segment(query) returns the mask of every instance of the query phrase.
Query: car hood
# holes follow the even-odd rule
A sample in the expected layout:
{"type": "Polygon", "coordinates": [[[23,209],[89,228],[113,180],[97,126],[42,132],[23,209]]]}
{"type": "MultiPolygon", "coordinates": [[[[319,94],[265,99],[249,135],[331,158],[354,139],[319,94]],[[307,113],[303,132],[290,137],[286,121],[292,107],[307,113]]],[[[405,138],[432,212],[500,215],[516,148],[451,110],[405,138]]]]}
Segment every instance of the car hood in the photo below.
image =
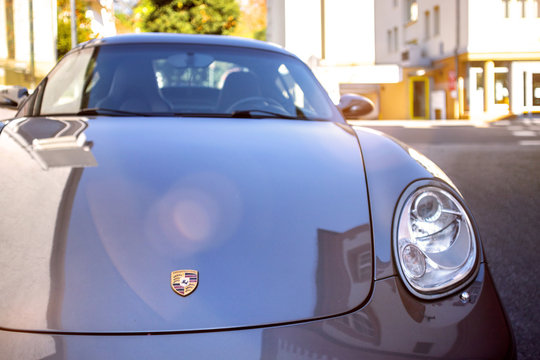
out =
{"type": "Polygon", "coordinates": [[[0,258],[0,327],[21,330],[90,333],[192,331],[261,326],[327,317],[355,310],[367,300],[372,286],[372,250],[366,182],[357,136],[346,126],[335,123],[265,119],[159,118],[96,117],[92,118],[19,118],[5,126],[0,136],[0,171],[2,183],[0,231],[2,239],[0,258]],[[195,270],[197,287],[186,297],[174,292],[170,274],[183,270],[195,270]]]}

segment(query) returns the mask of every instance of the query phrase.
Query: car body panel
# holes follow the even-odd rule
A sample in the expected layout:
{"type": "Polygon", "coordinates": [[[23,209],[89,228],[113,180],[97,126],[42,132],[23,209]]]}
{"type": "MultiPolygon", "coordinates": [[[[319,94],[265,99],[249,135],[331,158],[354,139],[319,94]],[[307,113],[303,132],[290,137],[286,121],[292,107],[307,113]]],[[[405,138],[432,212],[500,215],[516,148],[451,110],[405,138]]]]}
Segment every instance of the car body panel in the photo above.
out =
{"type": "Polygon", "coordinates": [[[456,295],[436,301],[419,301],[410,294],[396,276],[376,281],[372,299],[364,308],[347,315],[300,324],[229,331],[158,335],[147,334],[106,336],[86,335],[35,334],[0,331],[0,345],[6,358],[28,358],[30,353],[34,358],[61,359],[116,359],[119,354],[131,359],[145,359],[154,358],[165,359],[181,357],[191,359],[214,359],[224,357],[238,359],[296,359],[300,356],[304,358],[351,359],[358,358],[383,359],[439,358],[443,359],[500,358],[511,358],[515,351],[510,333],[489,273],[483,264],[474,282],[465,289],[471,294],[470,301],[464,302],[456,295]]]}
{"type": "Polygon", "coordinates": [[[10,216],[2,220],[5,254],[25,253],[20,259],[4,258],[13,271],[0,282],[7,310],[0,313],[0,325],[8,328],[37,331],[109,332],[164,331],[215,329],[297,321],[334,315],[351,311],[365,302],[370,292],[372,276],[371,236],[365,176],[357,140],[349,128],[330,122],[312,122],[270,119],[153,118],[149,119],[102,117],[93,118],[60,117],[19,119],[8,124],[0,136],[0,151],[10,155],[12,161],[2,163],[2,172],[11,176],[5,188],[12,195],[3,199],[2,209],[10,216]],[[199,286],[190,296],[183,298],[171,291],[170,272],[184,269],[199,270],[199,286]],[[332,286],[320,286],[328,278],[332,278],[332,286]],[[26,278],[29,286],[21,286],[26,278]]]}
{"type": "MultiPolygon", "coordinates": [[[[459,195],[459,191],[448,177],[436,164],[414,149],[381,132],[369,128],[353,127],[361,144],[369,192],[375,253],[374,270],[375,280],[398,274],[393,260],[392,241],[392,228],[387,225],[392,223],[397,203],[405,188],[415,181],[440,179],[459,195]]],[[[481,242],[478,242],[480,261],[483,261],[484,257],[481,247],[481,242]]],[[[469,215],[476,230],[475,224],[471,214],[469,215]]],[[[477,238],[479,232],[475,230],[477,238]]]]}
{"type": "Polygon", "coordinates": [[[211,35],[200,36],[188,34],[152,33],[141,33],[139,34],[125,34],[93,40],[80,44],[76,49],[94,46],[103,46],[125,44],[153,44],[157,43],[166,44],[195,44],[232,47],[240,47],[252,49],[265,50],[280,53],[284,55],[297,57],[276,44],[254,40],[247,38],[242,38],[229,36],[211,35]]]}
{"type": "MultiPolygon", "coordinates": [[[[2,182],[0,229],[2,238],[0,292],[0,358],[43,359],[193,358],[198,359],[292,359],[515,358],[515,342],[483,256],[477,230],[478,255],[468,278],[426,301],[408,290],[393,258],[393,227],[400,200],[417,184],[435,184],[462,201],[458,190],[440,169],[417,151],[377,131],[349,126],[325,94],[314,98],[292,97],[300,83],[286,85],[284,94],[305,104],[318,103],[329,106],[328,116],[306,118],[300,110],[289,116],[253,109],[236,114],[232,111],[191,114],[189,118],[172,115],[187,112],[132,112],[130,106],[140,100],[130,97],[129,107],[89,108],[72,93],[52,99],[51,116],[41,116],[41,102],[50,80],[46,78],[20,109],[17,118],[0,124],[0,175],[2,182]],[[181,297],[172,290],[171,272],[190,269],[198,271],[198,286],[189,296],[181,297]],[[80,112],[111,116],[73,116],[80,112]]],[[[246,59],[259,65],[261,49],[269,58],[283,53],[292,62],[300,60],[285,50],[261,42],[214,36],[147,34],[93,40],[72,51],[98,53],[98,47],[134,44],[204,44],[234,53],[255,49],[246,59]]],[[[308,70],[307,94],[323,90],[308,70]]],[[[93,80],[86,78],[85,90],[93,91],[93,80]]],[[[64,81],[56,79],[57,90],[62,94],[64,81]]]]}

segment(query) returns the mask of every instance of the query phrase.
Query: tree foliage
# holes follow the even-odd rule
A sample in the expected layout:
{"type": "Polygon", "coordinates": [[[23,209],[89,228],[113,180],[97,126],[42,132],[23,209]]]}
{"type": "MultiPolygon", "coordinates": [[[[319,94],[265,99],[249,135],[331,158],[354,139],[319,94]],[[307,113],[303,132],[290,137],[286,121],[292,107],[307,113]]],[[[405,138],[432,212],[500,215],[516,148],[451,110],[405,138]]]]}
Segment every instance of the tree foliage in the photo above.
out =
{"type": "Polygon", "coordinates": [[[266,16],[267,12],[266,5],[266,0],[247,0],[241,7],[241,12],[239,24],[235,30],[234,35],[262,40],[266,40],[266,16]]]}
{"type": "Polygon", "coordinates": [[[209,34],[224,35],[231,34],[237,25],[238,18],[240,13],[238,3],[234,0],[143,0],[135,10],[136,14],[140,14],[142,19],[142,30],[152,32],[166,32],[196,34],[209,34]]]}
{"type": "MultiPolygon", "coordinates": [[[[57,0],[58,18],[57,54],[59,58],[66,54],[71,48],[71,15],[70,0],[57,0]]],[[[91,39],[92,32],[90,26],[90,20],[85,16],[88,5],[88,0],[76,0],[77,38],[78,43],[84,42],[91,39]]]]}

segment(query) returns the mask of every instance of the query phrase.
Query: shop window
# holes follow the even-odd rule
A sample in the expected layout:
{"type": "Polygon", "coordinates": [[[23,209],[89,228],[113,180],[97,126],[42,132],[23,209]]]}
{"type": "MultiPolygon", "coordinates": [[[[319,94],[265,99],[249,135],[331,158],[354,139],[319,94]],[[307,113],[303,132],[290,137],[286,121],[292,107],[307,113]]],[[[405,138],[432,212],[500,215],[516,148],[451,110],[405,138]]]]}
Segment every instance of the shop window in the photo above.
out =
{"type": "Polygon", "coordinates": [[[533,81],[532,88],[533,106],[540,106],[540,73],[533,73],[532,76],[532,83],[533,81]]]}
{"type": "Polygon", "coordinates": [[[484,80],[483,71],[480,71],[476,73],[476,90],[483,91],[484,85],[484,80]]]}
{"type": "Polygon", "coordinates": [[[494,76],[495,84],[495,100],[494,98],[496,104],[509,104],[509,83],[508,68],[496,68],[494,76]]]}

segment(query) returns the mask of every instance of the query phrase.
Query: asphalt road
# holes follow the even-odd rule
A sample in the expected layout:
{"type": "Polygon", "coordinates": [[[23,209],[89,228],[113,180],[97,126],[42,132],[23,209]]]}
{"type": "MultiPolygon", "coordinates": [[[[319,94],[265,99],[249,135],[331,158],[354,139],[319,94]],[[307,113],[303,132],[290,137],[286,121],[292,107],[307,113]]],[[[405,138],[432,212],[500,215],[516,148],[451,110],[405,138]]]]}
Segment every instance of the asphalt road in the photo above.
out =
{"type": "Polygon", "coordinates": [[[436,122],[420,123],[415,127],[410,123],[405,126],[380,126],[376,123],[362,123],[367,126],[386,133],[410,145],[430,158],[446,172],[463,194],[477,222],[491,271],[504,306],[510,318],[516,339],[519,359],[537,359],[540,352],[540,313],[538,309],[540,262],[539,242],[540,222],[540,119],[523,118],[491,124],[486,127],[462,126],[438,126],[436,122]]]}

